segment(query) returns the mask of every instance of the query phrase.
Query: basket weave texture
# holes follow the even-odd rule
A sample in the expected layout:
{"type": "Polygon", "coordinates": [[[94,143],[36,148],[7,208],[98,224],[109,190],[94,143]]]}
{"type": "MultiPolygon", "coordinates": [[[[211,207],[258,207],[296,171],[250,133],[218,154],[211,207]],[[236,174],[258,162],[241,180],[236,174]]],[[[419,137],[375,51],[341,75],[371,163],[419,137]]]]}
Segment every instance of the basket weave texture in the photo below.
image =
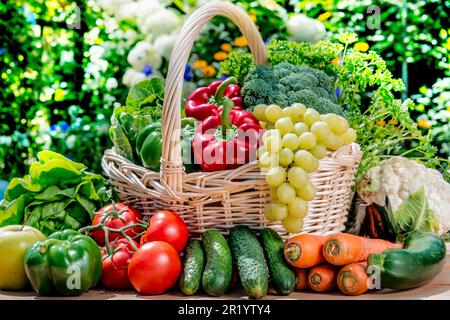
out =
{"type": "MultiPolygon", "coordinates": [[[[163,105],[162,126],[163,144],[160,173],[134,164],[111,149],[106,151],[102,160],[102,166],[112,185],[116,187],[122,200],[137,208],[145,215],[161,209],[175,211],[184,219],[192,236],[198,236],[206,230],[212,228],[226,234],[234,225],[247,225],[256,230],[270,226],[286,237],[285,229],[278,223],[269,223],[264,216],[264,208],[270,200],[268,185],[256,162],[249,163],[236,169],[214,172],[198,172],[186,174],[181,159],[180,136],[181,121],[180,108],[184,70],[193,44],[203,26],[214,16],[221,15],[229,18],[237,25],[246,39],[256,64],[267,64],[267,52],[263,41],[253,22],[243,10],[229,3],[219,2],[211,2],[201,7],[189,17],[179,35],[171,55],[165,89],[165,96],[163,105]]],[[[361,157],[361,152],[357,143],[344,147],[321,160],[319,169],[309,175],[317,190],[315,199],[309,203],[309,209],[304,221],[303,233],[326,234],[338,232],[343,230],[350,203],[355,172],[361,157]]]]}

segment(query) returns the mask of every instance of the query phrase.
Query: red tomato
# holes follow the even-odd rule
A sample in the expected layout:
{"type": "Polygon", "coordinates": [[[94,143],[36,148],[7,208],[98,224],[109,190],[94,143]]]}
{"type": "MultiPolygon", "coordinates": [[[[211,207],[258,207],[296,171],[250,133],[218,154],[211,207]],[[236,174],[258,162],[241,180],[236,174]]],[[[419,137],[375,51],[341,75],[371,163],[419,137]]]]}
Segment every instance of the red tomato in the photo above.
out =
{"type": "MultiPolygon", "coordinates": [[[[106,248],[102,248],[103,258],[103,266],[101,282],[106,288],[119,290],[131,288],[132,287],[128,277],[128,266],[135,251],[133,247],[127,239],[120,239],[109,244],[114,251],[111,256],[106,252],[106,248]]],[[[134,245],[139,248],[139,245],[133,240],[134,245]]]]}
{"type": "Polygon", "coordinates": [[[168,243],[160,241],[156,241],[147,243],[140,247],[133,256],[128,268],[128,276],[134,288],[141,294],[160,294],[165,292],[175,285],[180,275],[182,266],[181,261],[175,249],[168,243]]]}
{"type": "MultiPolygon", "coordinates": [[[[104,222],[104,225],[110,228],[119,229],[130,224],[141,223],[142,217],[138,210],[123,203],[117,203],[104,206],[99,212],[95,214],[92,224],[92,226],[98,225],[106,215],[108,216],[104,222]]],[[[105,234],[104,230],[99,229],[92,231],[91,236],[98,244],[103,245],[105,244],[105,234]]],[[[132,238],[137,238],[138,235],[144,231],[139,225],[126,230],[126,234],[132,238]]],[[[109,234],[109,241],[113,241],[117,238],[123,238],[122,234],[111,232],[109,234]]]]}
{"type": "Polygon", "coordinates": [[[145,243],[155,241],[163,241],[168,243],[174,247],[178,253],[181,253],[186,245],[188,240],[188,229],[182,218],[174,212],[162,210],[164,211],[159,211],[154,214],[149,221],[149,226],[145,234],[142,236],[140,244],[142,245],[145,243]]]}

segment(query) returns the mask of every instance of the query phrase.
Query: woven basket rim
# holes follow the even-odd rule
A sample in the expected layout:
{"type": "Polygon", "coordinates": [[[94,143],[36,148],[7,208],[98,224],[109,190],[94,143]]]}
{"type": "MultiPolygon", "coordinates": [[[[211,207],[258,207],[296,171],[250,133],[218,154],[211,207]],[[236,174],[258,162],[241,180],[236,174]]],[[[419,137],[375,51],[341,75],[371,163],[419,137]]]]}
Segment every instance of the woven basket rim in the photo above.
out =
{"type": "MultiPolygon", "coordinates": [[[[347,145],[336,151],[332,152],[328,152],[327,157],[321,160],[323,162],[330,161],[334,162],[339,159],[343,159],[347,161],[351,161],[353,163],[342,163],[343,166],[349,167],[353,166],[358,163],[361,158],[362,152],[360,146],[356,143],[352,143],[351,145],[347,145]]],[[[213,174],[221,175],[227,172],[230,173],[242,171],[243,167],[251,165],[252,166],[257,165],[258,161],[256,160],[245,164],[235,169],[231,169],[211,172],[197,171],[192,172],[188,173],[184,171],[183,176],[186,177],[192,176],[193,177],[201,175],[215,175],[213,174]]],[[[152,170],[141,165],[139,165],[128,159],[116,151],[114,147],[113,147],[104,151],[104,155],[110,154],[118,158],[123,162],[148,172],[157,174],[161,172],[152,170]]]]}

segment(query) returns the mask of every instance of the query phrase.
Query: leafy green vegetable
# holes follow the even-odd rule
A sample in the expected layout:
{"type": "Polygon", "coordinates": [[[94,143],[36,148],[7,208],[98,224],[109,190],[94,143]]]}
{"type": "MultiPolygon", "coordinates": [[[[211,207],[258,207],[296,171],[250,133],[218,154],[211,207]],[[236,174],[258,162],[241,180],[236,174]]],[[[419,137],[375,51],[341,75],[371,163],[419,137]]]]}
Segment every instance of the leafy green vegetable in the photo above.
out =
{"type": "Polygon", "coordinates": [[[102,176],[85,171],[86,167],[82,164],[76,163],[61,155],[51,151],[41,151],[38,156],[39,161],[32,163],[30,167],[30,174],[22,178],[14,178],[9,185],[5,193],[5,199],[0,202],[0,226],[24,223],[39,229],[46,235],[64,229],[78,229],[90,222],[95,211],[111,198],[111,192],[107,189],[105,180],[102,176]]]}
{"type": "MultiPolygon", "coordinates": [[[[384,60],[373,51],[362,53],[348,46],[358,40],[354,33],[341,33],[338,38],[339,42],[325,41],[320,41],[314,44],[272,40],[267,46],[269,56],[268,63],[273,66],[285,62],[298,66],[307,66],[323,71],[329,76],[337,79],[334,84],[341,92],[338,104],[348,110],[347,116],[350,124],[357,132],[357,142],[364,153],[356,175],[358,181],[371,168],[377,165],[381,160],[399,155],[414,159],[431,168],[440,168],[446,179],[450,180],[450,174],[444,167],[448,160],[436,158],[437,149],[432,145],[432,135],[424,135],[410,116],[409,110],[415,109],[411,100],[401,101],[398,97],[403,89],[403,84],[400,79],[396,79],[387,68],[384,60]]],[[[222,62],[219,75],[236,76],[240,83],[244,83],[244,78],[255,66],[250,53],[232,52],[227,60],[222,62]]]]}
{"type": "Polygon", "coordinates": [[[436,233],[439,231],[439,223],[436,217],[430,208],[426,198],[424,188],[422,187],[417,191],[409,195],[402,203],[396,213],[389,212],[391,224],[392,223],[397,234],[407,233],[413,231],[433,232],[436,233]]]}
{"type": "Polygon", "coordinates": [[[149,80],[145,80],[137,84],[133,87],[130,90],[126,100],[126,105],[129,107],[138,109],[144,106],[152,106],[157,104],[159,99],[161,103],[163,99],[164,87],[164,83],[162,79],[158,78],[153,78],[149,80]]]}
{"type": "Polygon", "coordinates": [[[140,131],[148,125],[160,119],[162,114],[162,107],[164,92],[164,83],[162,79],[158,78],[154,78],[140,82],[130,89],[126,102],[126,106],[116,107],[111,118],[111,125],[109,131],[110,137],[117,152],[128,159],[134,162],[141,163],[135,151],[136,139],[140,131]]]}
{"type": "MultiPolygon", "coordinates": [[[[341,44],[328,41],[320,41],[315,44],[305,43],[299,43],[272,39],[267,46],[267,49],[269,54],[268,63],[273,66],[285,62],[289,63],[296,66],[307,66],[324,72],[329,76],[333,77],[339,74],[340,65],[331,62],[342,54],[343,48],[341,44]]],[[[233,76],[237,78],[240,84],[243,84],[244,79],[247,75],[255,66],[253,59],[251,54],[238,51],[232,51],[227,59],[220,63],[219,75],[233,76]]]]}

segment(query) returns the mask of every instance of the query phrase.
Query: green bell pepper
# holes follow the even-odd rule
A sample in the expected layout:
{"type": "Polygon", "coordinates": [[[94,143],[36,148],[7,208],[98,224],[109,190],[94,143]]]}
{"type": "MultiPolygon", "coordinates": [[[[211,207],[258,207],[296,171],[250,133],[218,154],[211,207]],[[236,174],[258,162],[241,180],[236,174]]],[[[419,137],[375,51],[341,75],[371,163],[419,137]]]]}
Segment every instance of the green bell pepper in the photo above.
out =
{"type": "MultiPolygon", "coordinates": [[[[160,160],[162,153],[162,135],[161,122],[154,122],[143,129],[138,135],[136,142],[136,150],[142,164],[146,167],[154,171],[159,171],[160,165],[160,160]]],[[[196,120],[193,118],[183,118],[181,121],[182,128],[181,135],[181,147],[183,163],[187,172],[191,172],[195,170],[194,159],[192,153],[192,141],[196,128],[195,124],[196,120]]]]}
{"type": "Polygon", "coordinates": [[[94,240],[73,230],[64,230],[50,235],[47,240],[37,241],[29,248],[24,257],[25,266],[25,270],[34,290],[41,295],[48,295],[54,293],[58,293],[62,295],[79,295],[88,290],[97,284],[101,277],[102,271],[102,259],[100,251],[94,240]]]}

